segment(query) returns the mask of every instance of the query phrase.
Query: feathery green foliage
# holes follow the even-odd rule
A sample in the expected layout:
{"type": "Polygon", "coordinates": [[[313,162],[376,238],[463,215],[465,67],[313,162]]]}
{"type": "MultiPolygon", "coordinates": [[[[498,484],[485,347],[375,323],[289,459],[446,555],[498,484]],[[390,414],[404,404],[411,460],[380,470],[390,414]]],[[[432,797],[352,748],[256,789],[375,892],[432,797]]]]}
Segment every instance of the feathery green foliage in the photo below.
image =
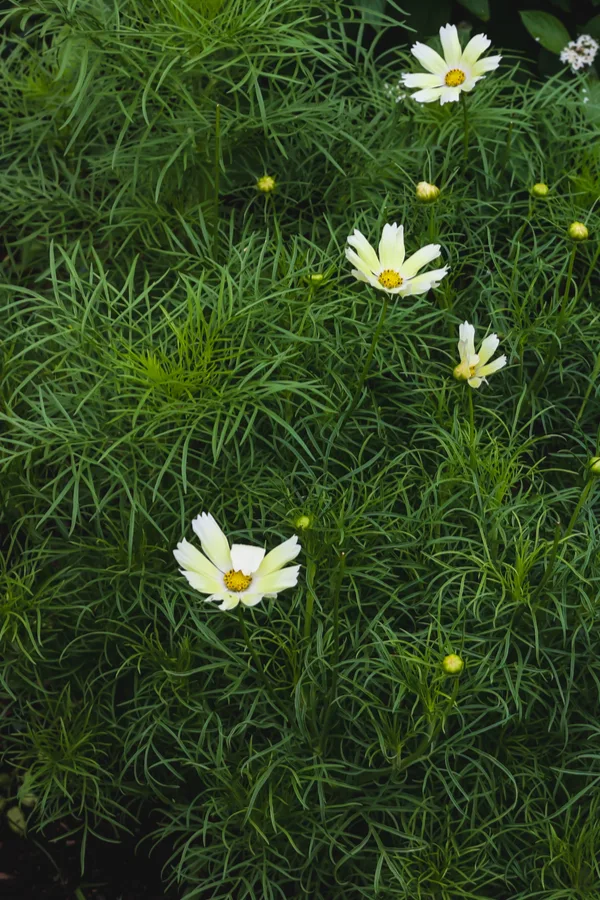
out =
{"type": "Polygon", "coordinates": [[[295,0],[22,1],[9,12],[1,64],[4,105],[0,133],[3,258],[0,403],[3,530],[0,611],[4,757],[38,799],[28,827],[42,829],[66,817],[85,833],[115,839],[153,808],[161,821],[152,839],[171,848],[165,876],[187,898],[520,898],[591,898],[600,892],[598,805],[600,646],[598,635],[600,565],[588,458],[598,451],[600,148],[594,104],[582,104],[579,84],[556,78],[540,84],[522,79],[523,62],[509,58],[470,95],[468,158],[463,156],[463,117],[457,108],[394,101],[384,87],[412,66],[405,48],[381,59],[358,13],[336,2],[312,5],[295,0]],[[306,515],[299,587],[244,613],[251,645],[270,684],[267,691],[233,614],[208,606],[179,576],[171,551],[201,510],[210,510],[233,539],[271,545],[306,515]],[[391,302],[364,386],[347,416],[380,314],[382,295],[351,280],[342,247],[355,226],[375,242],[385,222],[404,222],[409,253],[434,240],[452,270],[434,293],[391,302]],[[510,365],[476,392],[452,379],[459,322],[498,332],[510,365]],[[436,205],[418,205],[414,185],[425,178],[442,188],[436,205]],[[576,246],[565,235],[572,220],[586,221],[591,239],[576,246]],[[446,676],[440,662],[451,651],[466,661],[460,676],[446,676]],[[260,195],[254,182],[266,172],[277,179],[274,192],[260,195]],[[546,200],[531,199],[528,188],[542,180],[552,188],[546,200]]]}

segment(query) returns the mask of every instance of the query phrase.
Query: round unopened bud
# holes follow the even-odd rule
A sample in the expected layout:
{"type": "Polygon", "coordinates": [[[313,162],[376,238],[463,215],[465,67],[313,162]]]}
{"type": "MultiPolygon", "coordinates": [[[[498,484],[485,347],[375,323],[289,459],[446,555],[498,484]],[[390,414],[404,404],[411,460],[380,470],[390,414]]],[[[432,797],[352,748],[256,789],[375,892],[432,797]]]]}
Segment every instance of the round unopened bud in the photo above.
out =
{"type": "Polygon", "coordinates": [[[543,198],[547,196],[549,192],[549,188],[547,184],[543,183],[537,183],[532,186],[531,191],[532,196],[539,198],[543,198]]]}
{"type": "Polygon", "coordinates": [[[431,203],[436,201],[440,194],[440,190],[436,185],[425,182],[419,182],[416,187],[416,196],[418,200],[424,203],[431,203]]]}
{"type": "Polygon", "coordinates": [[[590,459],[588,465],[589,470],[592,475],[596,477],[600,477],[600,456],[595,456],[590,459]]]}
{"type": "Polygon", "coordinates": [[[257,188],[262,192],[267,193],[273,191],[276,185],[276,181],[272,176],[268,175],[264,175],[259,178],[256,183],[257,188]]]}
{"type": "Polygon", "coordinates": [[[464,667],[464,662],[461,657],[455,654],[450,654],[445,656],[442,662],[442,667],[445,673],[454,675],[460,673],[464,667]]]}
{"type": "Polygon", "coordinates": [[[586,240],[589,236],[589,231],[585,224],[578,222],[572,222],[568,229],[568,234],[571,239],[575,241],[582,241],[586,240]]]}
{"type": "Polygon", "coordinates": [[[318,284],[322,283],[325,278],[325,275],[321,273],[315,273],[310,275],[310,281],[314,284],[318,284]]]}
{"type": "Polygon", "coordinates": [[[26,819],[22,811],[16,806],[9,809],[6,814],[6,818],[9,826],[12,831],[19,836],[25,836],[27,829],[26,819]]]}
{"type": "Polygon", "coordinates": [[[37,798],[33,793],[28,793],[19,797],[19,801],[21,806],[32,809],[37,805],[37,798]]]}
{"type": "Polygon", "coordinates": [[[310,527],[311,521],[310,517],[306,515],[301,515],[296,519],[295,523],[295,527],[300,530],[305,530],[310,527]]]}

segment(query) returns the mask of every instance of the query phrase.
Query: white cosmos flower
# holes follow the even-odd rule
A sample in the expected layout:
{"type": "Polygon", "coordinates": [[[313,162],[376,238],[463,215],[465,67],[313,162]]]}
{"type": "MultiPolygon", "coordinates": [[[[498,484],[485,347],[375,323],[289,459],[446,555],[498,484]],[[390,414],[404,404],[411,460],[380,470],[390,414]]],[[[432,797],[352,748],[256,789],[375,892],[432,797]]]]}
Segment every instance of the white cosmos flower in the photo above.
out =
{"type": "Polygon", "coordinates": [[[448,24],[440,28],[440,36],[443,52],[443,57],[427,45],[418,42],[413,45],[411,52],[429,73],[403,74],[403,83],[405,87],[421,89],[412,95],[413,100],[424,103],[439,101],[441,105],[459,100],[461,91],[471,91],[477,82],[489,72],[497,68],[501,60],[501,55],[491,56],[484,59],[478,59],[491,45],[491,41],[483,34],[474,35],[462,51],[456,26],[448,24]]]}
{"type": "Polygon", "coordinates": [[[300,565],[285,567],[287,563],[296,558],[301,549],[296,534],[265,555],[265,548],[242,544],[229,545],[228,540],[211,514],[203,513],[193,520],[192,527],[201,543],[203,554],[184,538],[173,552],[183,574],[194,589],[207,595],[206,601],[220,601],[220,610],[229,610],[237,607],[240,602],[247,606],[254,606],[264,597],[274,597],[280,592],[297,584],[300,565]]]}
{"type": "Polygon", "coordinates": [[[418,275],[419,270],[433,260],[440,256],[440,246],[436,244],[428,244],[406,259],[405,254],[403,226],[395,224],[384,226],[377,254],[361,232],[356,229],[347,240],[351,247],[346,249],[346,257],[355,267],[351,272],[358,280],[369,283],[377,289],[402,296],[425,294],[429,289],[437,286],[448,270],[447,266],[418,275]]]}
{"type": "Polygon", "coordinates": [[[461,362],[454,370],[454,376],[459,380],[466,380],[472,388],[479,388],[482,382],[487,380],[486,376],[492,374],[506,365],[506,356],[502,356],[488,364],[488,360],[492,357],[499,345],[499,340],[497,334],[491,334],[482,341],[478,354],[474,347],[475,327],[466,321],[459,327],[459,336],[458,349],[461,362]]]}

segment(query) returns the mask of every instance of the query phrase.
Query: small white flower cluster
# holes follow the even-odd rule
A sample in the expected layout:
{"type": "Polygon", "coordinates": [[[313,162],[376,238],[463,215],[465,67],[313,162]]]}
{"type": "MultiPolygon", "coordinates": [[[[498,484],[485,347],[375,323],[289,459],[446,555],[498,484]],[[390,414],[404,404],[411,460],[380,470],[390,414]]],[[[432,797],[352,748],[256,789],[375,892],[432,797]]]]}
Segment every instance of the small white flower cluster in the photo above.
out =
{"type": "Polygon", "coordinates": [[[384,83],[383,88],[384,95],[396,103],[398,103],[406,99],[407,94],[402,90],[403,84],[401,79],[395,84],[384,83]]]}
{"type": "Polygon", "coordinates": [[[569,42],[560,54],[560,61],[569,64],[573,72],[575,72],[584,67],[592,64],[600,48],[599,44],[590,35],[582,35],[575,41],[569,42]]]}

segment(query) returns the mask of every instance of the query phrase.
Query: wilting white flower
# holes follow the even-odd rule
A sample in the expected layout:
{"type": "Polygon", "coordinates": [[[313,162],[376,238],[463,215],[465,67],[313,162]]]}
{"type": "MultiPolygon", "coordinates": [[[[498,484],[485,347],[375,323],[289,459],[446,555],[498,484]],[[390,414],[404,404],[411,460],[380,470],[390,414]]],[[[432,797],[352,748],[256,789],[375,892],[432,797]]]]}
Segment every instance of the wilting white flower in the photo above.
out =
{"type": "Polygon", "coordinates": [[[459,336],[458,349],[461,362],[454,370],[454,377],[460,380],[466,380],[471,387],[479,388],[482,382],[486,380],[486,376],[497,371],[506,365],[506,356],[502,356],[488,364],[488,360],[492,357],[499,345],[499,340],[496,334],[489,335],[483,341],[477,354],[474,347],[475,327],[466,321],[459,327],[459,336]]]}
{"type": "Polygon", "coordinates": [[[229,545],[228,540],[211,514],[203,513],[192,521],[192,528],[200,540],[203,554],[185,539],[178,543],[174,555],[181,568],[181,572],[193,588],[203,594],[207,594],[206,601],[220,601],[220,610],[234,609],[240,602],[247,606],[255,606],[264,597],[274,597],[280,592],[297,584],[300,565],[285,567],[287,563],[296,558],[301,549],[296,534],[266,554],[264,548],[242,544],[229,545]]]}
{"type": "Polygon", "coordinates": [[[461,91],[471,91],[477,82],[483,78],[485,74],[497,68],[502,57],[498,55],[479,60],[480,55],[490,47],[491,41],[483,34],[475,35],[462,51],[456,26],[449,24],[440,28],[440,36],[444,57],[430,47],[420,42],[415,43],[411,49],[412,53],[426,69],[428,73],[406,74],[402,77],[404,86],[410,88],[421,88],[411,96],[416,101],[423,103],[439,101],[441,105],[459,100],[461,91]]]}
{"type": "Polygon", "coordinates": [[[377,289],[402,296],[408,296],[422,294],[437,286],[448,270],[447,266],[418,275],[419,270],[436,258],[440,256],[440,245],[428,244],[406,259],[405,252],[403,226],[395,224],[384,226],[377,253],[361,232],[356,229],[347,240],[350,245],[346,250],[346,257],[355,267],[351,272],[358,280],[369,283],[377,289]]]}
{"type": "Polygon", "coordinates": [[[560,61],[569,64],[573,72],[575,72],[584,67],[592,64],[600,48],[600,46],[590,35],[581,35],[577,40],[569,42],[560,54],[560,61]]]}

